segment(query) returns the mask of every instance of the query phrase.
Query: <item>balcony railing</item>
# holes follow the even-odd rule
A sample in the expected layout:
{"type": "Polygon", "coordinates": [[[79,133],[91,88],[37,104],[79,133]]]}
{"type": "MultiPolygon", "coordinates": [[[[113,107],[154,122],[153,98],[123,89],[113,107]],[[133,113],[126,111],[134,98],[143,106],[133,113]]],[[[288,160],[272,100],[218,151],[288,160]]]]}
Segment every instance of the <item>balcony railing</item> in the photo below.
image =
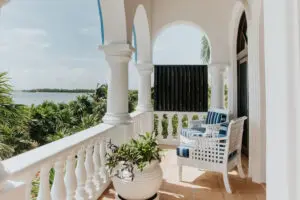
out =
{"type": "MultiPolygon", "coordinates": [[[[10,195],[14,195],[13,199],[24,200],[36,199],[39,200],[59,200],[63,199],[72,200],[76,199],[84,200],[91,199],[95,200],[98,199],[111,182],[105,166],[106,142],[111,139],[116,143],[119,144],[125,141],[130,137],[134,137],[152,128],[152,120],[148,120],[154,116],[151,113],[135,112],[130,114],[133,120],[133,125],[114,126],[105,124],[104,123],[59,140],[3,161],[0,164],[0,199],[12,199],[10,195]],[[18,185],[21,185],[23,189],[19,189],[18,185]],[[6,170],[1,169],[1,165],[6,170]]],[[[203,118],[204,113],[174,112],[155,112],[156,128],[154,127],[159,134],[159,143],[173,145],[179,142],[178,134],[182,127],[186,126],[188,121],[193,118],[203,118]],[[163,125],[167,121],[169,125],[163,125]],[[163,132],[167,132],[167,137],[163,132]]]]}
{"type": "Polygon", "coordinates": [[[178,145],[179,143],[179,136],[182,128],[188,127],[188,122],[193,119],[203,119],[206,115],[206,113],[200,112],[176,112],[160,111],[154,113],[154,129],[155,131],[158,135],[158,140],[160,144],[173,145],[178,145]]]}

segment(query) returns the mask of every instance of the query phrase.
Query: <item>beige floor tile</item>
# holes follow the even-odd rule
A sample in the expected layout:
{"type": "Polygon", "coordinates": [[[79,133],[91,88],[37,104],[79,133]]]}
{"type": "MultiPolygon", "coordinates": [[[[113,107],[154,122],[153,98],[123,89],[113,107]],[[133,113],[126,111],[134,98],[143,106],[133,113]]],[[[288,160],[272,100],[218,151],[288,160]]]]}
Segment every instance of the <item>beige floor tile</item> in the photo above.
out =
{"type": "MultiPolygon", "coordinates": [[[[225,189],[223,182],[222,174],[211,172],[203,172],[198,169],[189,167],[183,167],[183,182],[179,182],[178,177],[178,171],[176,153],[174,147],[166,146],[162,146],[166,151],[161,164],[164,175],[163,174],[164,179],[159,192],[160,196],[160,200],[266,200],[266,190],[265,192],[266,185],[253,183],[250,179],[241,179],[235,169],[229,173],[229,181],[234,194],[228,194],[225,189]]],[[[115,196],[115,192],[112,187],[107,189],[99,200],[113,200],[115,196]]],[[[248,169],[248,162],[246,157],[242,157],[244,169],[248,169]]]]}

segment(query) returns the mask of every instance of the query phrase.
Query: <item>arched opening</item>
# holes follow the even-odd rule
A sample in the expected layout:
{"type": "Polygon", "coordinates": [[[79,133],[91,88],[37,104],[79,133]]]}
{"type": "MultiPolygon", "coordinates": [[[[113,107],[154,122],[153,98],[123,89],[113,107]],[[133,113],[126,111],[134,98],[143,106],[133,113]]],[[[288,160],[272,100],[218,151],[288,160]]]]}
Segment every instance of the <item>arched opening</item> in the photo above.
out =
{"type": "MultiPolygon", "coordinates": [[[[236,46],[237,52],[236,51],[237,57],[237,116],[240,117],[245,116],[249,117],[249,103],[248,80],[248,46],[247,25],[247,21],[245,12],[244,11],[240,19],[237,37],[237,48],[236,46]]],[[[247,155],[249,154],[249,118],[245,123],[244,127],[243,146],[243,153],[247,155]]]]}
{"type": "Polygon", "coordinates": [[[157,35],[154,39],[153,48],[153,63],[156,64],[201,64],[209,64],[211,57],[211,49],[209,40],[206,34],[199,26],[192,23],[184,22],[175,22],[164,27],[157,35]]]}

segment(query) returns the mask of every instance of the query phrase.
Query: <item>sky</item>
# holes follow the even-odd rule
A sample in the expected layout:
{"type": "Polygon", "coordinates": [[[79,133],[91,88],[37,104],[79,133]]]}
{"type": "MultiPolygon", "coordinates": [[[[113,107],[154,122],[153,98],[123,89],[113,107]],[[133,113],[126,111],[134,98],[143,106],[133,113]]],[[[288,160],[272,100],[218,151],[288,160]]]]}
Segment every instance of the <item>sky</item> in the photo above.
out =
{"type": "MultiPolygon", "coordinates": [[[[107,79],[109,67],[105,60],[104,53],[97,49],[101,41],[100,25],[96,0],[12,0],[1,9],[0,24],[0,72],[6,71],[9,75],[11,83],[15,90],[39,88],[64,88],[68,89],[81,88],[95,88],[98,83],[102,84],[107,82],[107,79]]],[[[162,31],[156,39],[153,48],[153,64],[200,64],[201,42],[201,38],[203,34],[200,30],[194,27],[186,25],[177,25],[162,31]]],[[[137,89],[138,85],[138,75],[134,65],[134,58],[129,64],[129,89],[137,89]]]]}

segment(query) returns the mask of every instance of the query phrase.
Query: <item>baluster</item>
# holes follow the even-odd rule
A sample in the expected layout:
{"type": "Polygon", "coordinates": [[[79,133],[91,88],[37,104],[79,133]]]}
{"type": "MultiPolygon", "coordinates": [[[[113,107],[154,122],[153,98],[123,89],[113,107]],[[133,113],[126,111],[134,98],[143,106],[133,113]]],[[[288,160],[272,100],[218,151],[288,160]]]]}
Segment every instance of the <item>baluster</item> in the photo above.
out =
{"type": "Polygon", "coordinates": [[[50,192],[49,177],[49,171],[51,167],[51,165],[45,165],[41,168],[40,175],[40,182],[38,195],[37,200],[51,200],[50,192]]]}
{"type": "Polygon", "coordinates": [[[93,155],[93,145],[89,145],[86,152],[86,156],[85,165],[87,173],[87,177],[86,186],[87,192],[89,193],[89,197],[94,197],[95,191],[93,179],[94,173],[93,155]]]}
{"type": "Polygon", "coordinates": [[[76,181],[75,167],[76,163],[75,160],[75,156],[73,154],[68,156],[66,164],[66,169],[65,182],[67,194],[67,200],[75,200],[76,191],[77,179],[76,181]]]}
{"type": "Polygon", "coordinates": [[[54,166],[55,174],[52,187],[51,190],[51,194],[52,200],[59,200],[66,199],[66,191],[64,183],[64,161],[62,160],[60,160],[56,162],[54,166]]]}
{"type": "Polygon", "coordinates": [[[31,195],[32,185],[32,181],[34,178],[36,174],[37,173],[31,172],[25,177],[25,182],[24,180],[26,187],[25,191],[26,189],[25,193],[26,192],[25,196],[26,194],[25,200],[31,200],[31,195]]]}
{"type": "Polygon", "coordinates": [[[172,119],[173,115],[174,114],[170,113],[167,115],[168,119],[168,138],[173,138],[172,131],[172,119]]]}
{"type": "Polygon", "coordinates": [[[106,165],[105,167],[106,162],[105,158],[106,152],[106,139],[103,139],[100,144],[100,152],[101,168],[101,174],[103,181],[103,183],[106,183],[108,180],[108,175],[106,169],[106,165]]]}
{"type": "Polygon", "coordinates": [[[96,190],[100,190],[101,186],[101,177],[100,175],[101,171],[100,167],[101,169],[100,152],[100,146],[99,142],[96,142],[94,146],[93,160],[94,164],[94,183],[96,187],[96,190]]]}
{"type": "Polygon", "coordinates": [[[85,190],[86,174],[85,165],[84,167],[85,157],[85,150],[82,148],[83,149],[79,150],[78,155],[77,164],[75,172],[77,179],[77,186],[76,195],[76,199],[88,199],[88,195],[85,190]]]}
{"type": "Polygon", "coordinates": [[[178,113],[178,125],[177,132],[179,136],[181,134],[182,126],[182,119],[183,115],[180,113],[178,113]]]}

